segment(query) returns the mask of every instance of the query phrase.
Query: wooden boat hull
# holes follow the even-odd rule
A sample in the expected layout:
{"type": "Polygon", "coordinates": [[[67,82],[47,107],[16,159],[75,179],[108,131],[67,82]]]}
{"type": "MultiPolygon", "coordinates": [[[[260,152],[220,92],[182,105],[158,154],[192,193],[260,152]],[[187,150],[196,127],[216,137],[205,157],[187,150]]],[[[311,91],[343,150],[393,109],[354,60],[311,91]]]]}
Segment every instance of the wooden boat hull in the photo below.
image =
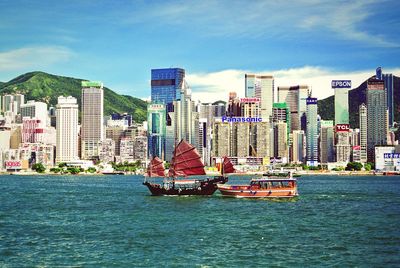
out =
{"type": "Polygon", "coordinates": [[[203,180],[199,181],[199,185],[194,185],[191,187],[179,187],[172,184],[166,187],[162,184],[153,183],[146,181],[142,183],[147,186],[153,196],[162,196],[169,195],[173,196],[192,195],[212,195],[217,189],[217,184],[222,184],[228,181],[227,177],[218,176],[216,177],[210,178],[203,180]]]}
{"type": "Polygon", "coordinates": [[[290,198],[298,196],[297,190],[291,189],[250,189],[242,188],[242,189],[238,186],[236,186],[238,188],[233,188],[234,186],[229,186],[225,188],[225,187],[218,186],[218,188],[223,196],[235,197],[242,198],[290,198]]]}

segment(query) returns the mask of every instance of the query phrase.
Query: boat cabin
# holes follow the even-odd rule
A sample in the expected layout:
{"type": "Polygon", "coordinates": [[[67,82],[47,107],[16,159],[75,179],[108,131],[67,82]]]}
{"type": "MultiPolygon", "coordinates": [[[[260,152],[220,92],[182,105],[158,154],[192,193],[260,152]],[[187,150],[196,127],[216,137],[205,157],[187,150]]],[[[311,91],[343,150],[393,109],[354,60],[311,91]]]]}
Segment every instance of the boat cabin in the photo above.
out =
{"type": "Polygon", "coordinates": [[[287,188],[292,188],[296,187],[296,180],[292,179],[254,179],[250,182],[250,186],[251,188],[264,189],[268,189],[287,188]]]}

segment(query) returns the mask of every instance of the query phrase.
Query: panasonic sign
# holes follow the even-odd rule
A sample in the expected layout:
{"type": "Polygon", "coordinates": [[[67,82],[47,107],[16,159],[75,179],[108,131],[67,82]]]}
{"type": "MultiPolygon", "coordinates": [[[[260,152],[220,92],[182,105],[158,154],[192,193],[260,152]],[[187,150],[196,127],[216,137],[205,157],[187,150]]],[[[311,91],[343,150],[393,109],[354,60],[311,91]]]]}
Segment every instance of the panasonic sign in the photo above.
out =
{"type": "Polygon", "coordinates": [[[227,122],[231,123],[231,122],[235,123],[248,122],[246,123],[257,122],[262,122],[262,118],[258,117],[229,117],[223,116],[222,118],[222,122],[227,122]]]}
{"type": "Polygon", "coordinates": [[[332,80],[331,84],[332,88],[351,88],[351,80],[332,80]]]}

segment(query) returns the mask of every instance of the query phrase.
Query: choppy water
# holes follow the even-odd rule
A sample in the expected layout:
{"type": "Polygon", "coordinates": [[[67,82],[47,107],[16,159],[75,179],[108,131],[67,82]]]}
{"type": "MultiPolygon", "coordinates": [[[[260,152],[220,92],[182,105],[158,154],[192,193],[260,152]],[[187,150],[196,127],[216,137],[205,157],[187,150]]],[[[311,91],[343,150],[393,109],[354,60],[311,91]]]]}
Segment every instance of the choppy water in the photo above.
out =
{"type": "Polygon", "coordinates": [[[327,176],[303,177],[298,180],[300,196],[296,201],[277,201],[224,198],[218,193],[211,197],[151,197],[146,187],[141,185],[142,177],[126,176],[65,176],[0,176],[0,267],[7,267],[154,267],[172,266],[177,267],[265,267],[275,266],[290,267],[335,266],[395,267],[400,265],[400,177],[341,177],[327,176]]]}

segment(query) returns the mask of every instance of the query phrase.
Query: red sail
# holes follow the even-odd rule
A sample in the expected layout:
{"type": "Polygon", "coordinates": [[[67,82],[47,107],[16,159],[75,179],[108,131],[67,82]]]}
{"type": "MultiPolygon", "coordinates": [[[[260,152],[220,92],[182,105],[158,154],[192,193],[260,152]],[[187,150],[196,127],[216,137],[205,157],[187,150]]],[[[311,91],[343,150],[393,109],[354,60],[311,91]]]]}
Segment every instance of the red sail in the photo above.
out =
{"type": "Polygon", "coordinates": [[[164,172],[165,170],[163,163],[163,161],[157,157],[154,157],[151,161],[148,167],[147,172],[148,177],[163,177],[165,176],[164,172]]]}
{"type": "Polygon", "coordinates": [[[204,165],[201,160],[201,156],[197,151],[195,147],[184,140],[182,140],[175,148],[168,175],[171,177],[185,176],[200,175],[205,175],[204,165]]]}
{"type": "Polygon", "coordinates": [[[233,173],[237,172],[236,171],[234,167],[229,158],[225,156],[223,159],[222,168],[222,174],[233,173]]]}

